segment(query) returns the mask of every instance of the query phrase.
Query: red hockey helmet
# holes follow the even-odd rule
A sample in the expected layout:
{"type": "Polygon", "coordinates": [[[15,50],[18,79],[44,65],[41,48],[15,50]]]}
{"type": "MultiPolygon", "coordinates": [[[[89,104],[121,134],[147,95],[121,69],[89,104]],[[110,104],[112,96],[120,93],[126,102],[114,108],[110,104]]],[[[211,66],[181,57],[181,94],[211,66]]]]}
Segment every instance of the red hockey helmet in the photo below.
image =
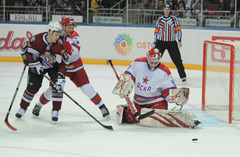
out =
{"type": "Polygon", "coordinates": [[[151,49],[147,52],[147,60],[149,65],[149,69],[153,71],[154,71],[156,67],[156,65],[157,67],[160,62],[161,55],[158,49],[156,47],[155,49],[153,48],[151,49]]]}
{"type": "Polygon", "coordinates": [[[67,17],[65,16],[62,18],[61,25],[68,26],[68,25],[72,26],[76,26],[76,24],[73,18],[71,17],[67,17]]]}

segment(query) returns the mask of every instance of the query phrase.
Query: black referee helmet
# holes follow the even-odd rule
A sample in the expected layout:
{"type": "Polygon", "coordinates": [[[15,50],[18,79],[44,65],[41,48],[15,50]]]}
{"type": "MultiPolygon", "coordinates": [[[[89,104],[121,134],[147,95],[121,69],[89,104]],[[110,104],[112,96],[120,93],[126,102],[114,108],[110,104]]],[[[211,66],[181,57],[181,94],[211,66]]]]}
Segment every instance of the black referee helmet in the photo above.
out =
{"type": "Polygon", "coordinates": [[[167,3],[165,5],[164,3],[164,8],[170,8],[171,10],[171,5],[167,3]]]}

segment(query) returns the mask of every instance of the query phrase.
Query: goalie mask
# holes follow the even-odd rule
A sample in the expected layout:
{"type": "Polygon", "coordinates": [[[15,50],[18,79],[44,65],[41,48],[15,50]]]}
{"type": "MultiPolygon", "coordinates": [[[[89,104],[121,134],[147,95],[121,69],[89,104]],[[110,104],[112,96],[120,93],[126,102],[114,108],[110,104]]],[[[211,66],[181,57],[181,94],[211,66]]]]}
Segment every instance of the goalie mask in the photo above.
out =
{"type": "Polygon", "coordinates": [[[147,52],[147,59],[149,67],[150,70],[153,71],[154,71],[159,64],[160,62],[161,55],[158,49],[156,47],[155,49],[153,48],[151,49],[147,52]]]}

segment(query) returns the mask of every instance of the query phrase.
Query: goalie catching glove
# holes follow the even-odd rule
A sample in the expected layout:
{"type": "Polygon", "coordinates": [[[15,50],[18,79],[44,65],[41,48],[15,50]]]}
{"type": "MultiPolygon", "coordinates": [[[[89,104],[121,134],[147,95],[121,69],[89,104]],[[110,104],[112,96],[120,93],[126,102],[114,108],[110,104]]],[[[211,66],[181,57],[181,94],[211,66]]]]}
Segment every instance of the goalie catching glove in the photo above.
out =
{"type": "Polygon", "coordinates": [[[189,96],[189,88],[178,88],[176,89],[170,89],[169,92],[169,102],[172,103],[176,103],[176,104],[181,106],[187,103],[189,96]]]}
{"type": "Polygon", "coordinates": [[[131,75],[127,74],[121,74],[118,82],[113,90],[113,92],[111,93],[119,95],[121,99],[122,98],[125,98],[127,96],[132,92],[134,84],[133,80],[131,79],[131,75]]]}

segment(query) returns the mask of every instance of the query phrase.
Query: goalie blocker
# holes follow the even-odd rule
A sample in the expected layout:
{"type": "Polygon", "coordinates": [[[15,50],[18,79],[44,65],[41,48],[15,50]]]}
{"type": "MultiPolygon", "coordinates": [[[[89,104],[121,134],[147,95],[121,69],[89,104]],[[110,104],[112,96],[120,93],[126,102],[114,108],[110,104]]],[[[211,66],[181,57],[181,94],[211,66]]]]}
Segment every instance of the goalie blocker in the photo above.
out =
{"type": "Polygon", "coordinates": [[[175,104],[181,106],[187,103],[189,96],[189,88],[182,87],[184,88],[170,89],[169,92],[169,102],[172,103],[177,103],[175,104]]]}

